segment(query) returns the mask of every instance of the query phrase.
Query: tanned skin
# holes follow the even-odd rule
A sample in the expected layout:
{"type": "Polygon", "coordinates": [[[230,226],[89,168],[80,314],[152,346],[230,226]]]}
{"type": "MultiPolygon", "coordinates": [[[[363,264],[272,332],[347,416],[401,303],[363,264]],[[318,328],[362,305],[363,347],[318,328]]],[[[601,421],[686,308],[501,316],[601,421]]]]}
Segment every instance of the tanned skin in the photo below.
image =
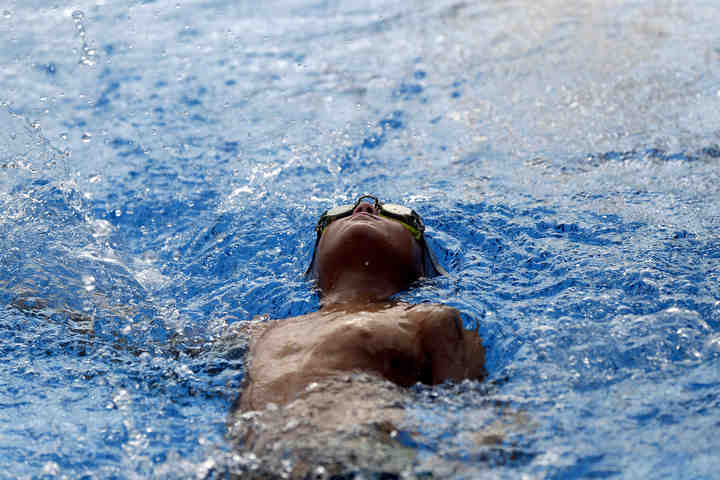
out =
{"type": "Polygon", "coordinates": [[[246,387],[239,404],[240,411],[261,410],[269,403],[283,405],[291,402],[312,383],[353,372],[366,372],[406,388],[418,382],[433,385],[449,380],[482,379],[486,375],[482,342],[476,332],[464,330],[457,309],[435,304],[410,305],[389,300],[390,296],[408,288],[412,282],[424,274],[421,246],[401,223],[378,215],[373,205],[361,202],[350,216],[335,221],[326,228],[317,246],[314,273],[323,296],[321,310],[307,315],[272,322],[251,343],[246,387]]]}

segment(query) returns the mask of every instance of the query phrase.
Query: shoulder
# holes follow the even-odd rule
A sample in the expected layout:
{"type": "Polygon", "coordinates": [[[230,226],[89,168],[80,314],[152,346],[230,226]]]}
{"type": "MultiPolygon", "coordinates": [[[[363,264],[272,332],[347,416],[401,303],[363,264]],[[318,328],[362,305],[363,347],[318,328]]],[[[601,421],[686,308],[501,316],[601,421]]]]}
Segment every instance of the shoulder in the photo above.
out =
{"type": "Polygon", "coordinates": [[[445,322],[458,323],[462,325],[460,313],[458,309],[443,304],[433,303],[421,303],[406,307],[405,311],[408,318],[415,318],[424,320],[426,322],[445,322]]]}
{"type": "Polygon", "coordinates": [[[313,312],[305,315],[281,319],[266,319],[258,324],[254,321],[248,322],[250,351],[253,352],[258,344],[276,341],[278,336],[284,338],[294,338],[306,331],[317,315],[313,312]]]}
{"type": "Polygon", "coordinates": [[[419,331],[424,341],[433,343],[443,341],[453,342],[457,341],[466,335],[460,312],[455,308],[446,305],[433,303],[422,303],[413,306],[407,310],[407,319],[419,326],[419,331]]]}
{"type": "Polygon", "coordinates": [[[293,317],[286,319],[270,319],[268,315],[258,315],[249,320],[238,320],[233,317],[234,322],[227,325],[222,333],[215,341],[215,348],[231,347],[235,349],[239,347],[248,350],[252,349],[260,339],[269,334],[279,326],[286,322],[299,321],[307,316],[293,317]]]}
{"type": "Polygon", "coordinates": [[[459,316],[459,312],[456,308],[438,303],[422,302],[417,304],[405,305],[405,310],[409,312],[421,314],[453,315],[459,316]]]}

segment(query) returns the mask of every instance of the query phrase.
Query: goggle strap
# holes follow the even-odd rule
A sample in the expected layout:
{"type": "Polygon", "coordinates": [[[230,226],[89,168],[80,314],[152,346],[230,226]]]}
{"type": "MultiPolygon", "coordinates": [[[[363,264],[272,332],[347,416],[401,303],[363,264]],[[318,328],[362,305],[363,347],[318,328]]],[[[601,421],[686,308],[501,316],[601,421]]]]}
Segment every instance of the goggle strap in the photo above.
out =
{"type": "MultiPolygon", "coordinates": [[[[425,262],[429,261],[432,268],[434,268],[435,272],[440,275],[447,276],[449,275],[447,271],[440,265],[435,256],[433,252],[430,248],[424,235],[420,239],[424,252],[425,262]]],[[[428,272],[426,272],[426,276],[435,276],[433,275],[428,275],[428,272]]]]}

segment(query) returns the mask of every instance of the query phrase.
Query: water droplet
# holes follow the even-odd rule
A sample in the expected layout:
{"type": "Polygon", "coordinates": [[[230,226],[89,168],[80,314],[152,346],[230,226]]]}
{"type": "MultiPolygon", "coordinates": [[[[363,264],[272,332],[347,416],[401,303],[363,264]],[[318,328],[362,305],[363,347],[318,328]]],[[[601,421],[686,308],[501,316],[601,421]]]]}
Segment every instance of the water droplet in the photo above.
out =
{"type": "Polygon", "coordinates": [[[67,141],[68,139],[68,134],[65,132],[63,132],[59,134],[59,137],[63,140],[67,141]]]}
{"type": "Polygon", "coordinates": [[[89,143],[92,137],[92,136],[90,133],[86,132],[81,136],[81,140],[85,143],[89,143]]]}
{"type": "Polygon", "coordinates": [[[3,13],[3,17],[7,19],[11,18],[12,14],[12,12],[8,10],[4,10],[3,13]]]}
{"type": "Polygon", "coordinates": [[[37,121],[32,121],[31,124],[30,124],[33,129],[39,129],[40,127],[40,123],[37,121]]]}
{"type": "Polygon", "coordinates": [[[84,289],[89,292],[93,291],[95,288],[95,277],[91,275],[84,275],[83,274],[82,279],[84,285],[84,289]]]}
{"type": "Polygon", "coordinates": [[[60,471],[60,467],[56,462],[50,461],[43,466],[43,474],[47,475],[54,476],[58,475],[60,471]]]}
{"type": "Polygon", "coordinates": [[[327,470],[322,466],[318,466],[314,468],[313,473],[313,478],[323,479],[327,477],[327,470]]]}
{"type": "Polygon", "coordinates": [[[90,57],[83,55],[81,58],[79,63],[90,66],[94,66],[96,62],[90,57]]]}
{"type": "Polygon", "coordinates": [[[73,19],[77,21],[82,21],[84,18],[84,12],[80,11],[82,10],[77,10],[72,13],[72,15],[73,19]]]}
{"type": "Polygon", "coordinates": [[[120,217],[122,215],[122,211],[118,209],[117,208],[114,212],[114,213],[116,217],[120,217]]]}

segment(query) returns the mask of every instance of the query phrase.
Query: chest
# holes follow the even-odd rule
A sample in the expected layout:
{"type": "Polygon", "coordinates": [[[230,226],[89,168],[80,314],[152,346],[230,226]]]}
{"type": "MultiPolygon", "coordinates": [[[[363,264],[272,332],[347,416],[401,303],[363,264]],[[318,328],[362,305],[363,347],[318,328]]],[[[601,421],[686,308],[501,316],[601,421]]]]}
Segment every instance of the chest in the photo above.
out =
{"type": "Polygon", "coordinates": [[[253,349],[252,368],[260,368],[284,376],[294,372],[300,374],[318,374],[357,370],[371,370],[389,377],[388,373],[397,370],[415,371],[422,362],[422,354],[416,325],[401,311],[390,309],[382,312],[336,313],[301,317],[280,323],[265,333],[258,341],[253,349]]]}

